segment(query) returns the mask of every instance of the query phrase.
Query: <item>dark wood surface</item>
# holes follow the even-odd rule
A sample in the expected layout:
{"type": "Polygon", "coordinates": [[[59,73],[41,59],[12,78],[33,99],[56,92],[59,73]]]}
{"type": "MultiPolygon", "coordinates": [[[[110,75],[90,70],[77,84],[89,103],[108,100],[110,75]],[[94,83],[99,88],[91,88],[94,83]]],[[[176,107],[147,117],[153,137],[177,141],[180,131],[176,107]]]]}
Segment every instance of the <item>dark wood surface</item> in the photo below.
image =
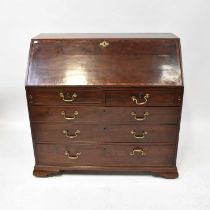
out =
{"type": "Polygon", "coordinates": [[[178,98],[181,94],[181,90],[180,92],[178,91],[179,89],[152,89],[142,89],[140,88],[135,90],[119,91],[111,91],[106,94],[106,104],[112,106],[119,106],[123,104],[125,106],[174,106],[179,105],[179,101],[178,98]],[[144,96],[149,93],[149,98],[148,98],[146,103],[141,105],[136,104],[132,99],[132,96],[135,96],[137,99],[137,103],[141,103],[145,101],[144,96]],[[177,96],[177,91],[179,94],[177,96]]]}
{"type": "Polygon", "coordinates": [[[183,85],[180,46],[179,38],[172,34],[42,34],[32,39],[31,43],[26,81],[26,94],[30,119],[35,159],[34,176],[41,176],[55,175],[63,171],[73,171],[85,173],[89,171],[114,172],[147,172],[167,178],[178,178],[176,163],[183,94],[183,85]],[[104,40],[109,42],[109,46],[103,47],[99,44],[104,40]],[[130,155],[133,149],[137,149],[134,155],[130,155]],[[66,151],[74,159],[67,158],[66,151]],[[78,129],[80,133],[75,133],[78,129]]]}
{"type": "Polygon", "coordinates": [[[41,36],[37,39],[32,39],[29,60],[28,72],[26,82],[26,86],[58,86],[62,85],[67,86],[122,86],[126,87],[133,86],[183,86],[181,67],[179,52],[180,48],[179,39],[170,35],[164,35],[162,36],[157,34],[157,39],[154,34],[152,38],[147,38],[141,35],[136,35],[129,38],[123,38],[129,36],[124,34],[115,36],[119,38],[97,38],[97,36],[80,39],[71,38],[73,35],[65,39],[54,38],[47,39],[41,36]],[[109,46],[103,48],[100,44],[104,39],[109,42],[109,46]]]}
{"type": "Polygon", "coordinates": [[[162,142],[175,143],[176,141],[177,126],[173,125],[140,125],[136,124],[128,125],[123,125],[119,124],[115,125],[103,124],[105,125],[81,124],[76,124],[70,125],[66,124],[38,123],[33,123],[32,128],[34,140],[37,142],[59,143],[78,142],[96,142],[100,143],[107,142],[143,142],[147,143],[152,142],[162,142]],[[78,129],[81,132],[75,136],[75,133],[78,129]],[[63,132],[65,129],[67,132],[67,136],[63,132]],[[135,131],[135,135],[130,132],[134,130],[135,131]],[[73,136],[73,138],[69,138],[68,135],[73,136]],[[139,136],[144,138],[135,138],[139,136]]]}
{"type": "Polygon", "coordinates": [[[122,144],[114,145],[108,145],[88,144],[84,144],[64,145],[60,144],[56,145],[48,144],[36,144],[36,148],[38,159],[38,164],[46,164],[68,166],[74,165],[79,166],[92,166],[90,165],[99,166],[142,166],[173,166],[174,150],[174,145],[157,145],[151,146],[139,144],[140,145],[120,145],[122,144]],[[81,153],[78,157],[78,159],[70,159],[64,154],[67,150],[73,157],[77,153],[81,153]],[[141,148],[145,154],[143,155],[136,153],[131,156],[130,153],[137,148],[141,148]]]}
{"type": "Polygon", "coordinates": [[[145,87],[137,88],[128,88],[124,89],[120,88],[116,89],[110,88],[95,88],[61,87],[57,88],[53,87],[40,88],[36,87],[27,87],[28,96],[29,94],[33,97],[28,99],[31,104],[42,105],[65,105],[69,106],[77,104],[78,105],[88,105],[88,104],[92,106],[93,104],[103,106],[121,106],[123,103],[123,106],[134,106],[138,107],[147,106],[180,106],[180,101],[183,91],[182,87],[176,88],[143,88],[145,87]],[[141,105],[136,104],[132,99],[132,95],[136,97],[138,103],[144,102],[146,100],[144,98],[145,94],[149,94],[149,98],[148,98],[146,103],[141,105]],[[64,93],[64,99],[68,99],[72,99],[73,94],[76,93],[77,97],[71,102],[67,102],[63,101],[63,99],[60,95],[60,93],[64,93]]]}
{"type": "Polygon", "coordinates": [[[30,106],[31,114],[31,122],[40,122],[53,123],[51,122],[60,123],[65,123],[70,125],[73,124],[87,124],[85,123],[94,124],[99,124],[97,123],[104,124],[106,123],[111,124],[136,124],[140,126],[144,124],[152,123],[161,124],[174,124],[178,123],[179,118],[178,116],[180,111],[180,107],[119,107],[114,107],[78,106],[70,106],[72,107],[64,106],[30,106]],[[148,114],[144,119],[144,115],[147,111],[149,115],[148,114]],[[68,120],[63,117],[74,118],[68,120]],[[132,115],[132,112],[136,113],[136,116],[132,115]],[[79,114],[75,116],[75,111],[79,114]],[[135,120],[140,118],[144,120],[135,120]],[[62,113],[65,112],[65,117],[62,113]]]}

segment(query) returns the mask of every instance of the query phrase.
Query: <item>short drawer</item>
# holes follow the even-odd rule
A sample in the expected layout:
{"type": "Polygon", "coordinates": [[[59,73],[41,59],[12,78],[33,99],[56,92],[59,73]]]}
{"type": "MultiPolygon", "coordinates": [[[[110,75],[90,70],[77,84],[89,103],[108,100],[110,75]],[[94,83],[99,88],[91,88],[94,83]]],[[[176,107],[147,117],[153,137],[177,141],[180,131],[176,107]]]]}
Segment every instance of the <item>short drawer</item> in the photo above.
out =
{"type": "Polygon", "coordinates": [[[176,89],[167,89],[163,90],[149,89],[141,89],[137,90],[132,90],[126,91],[128,90],[122,91],[106,91],[106,104],[109,106],[140,106],[138,107],[145,106],[176,106],[180,104],[180,97],[181,97],[178,93],[176,89]]]}
{"type": "Polygon", "coordinates": [[[169,124],[176,124],[178,120],[180,109],[179,107],[96,107],[88,106],[90,107],[74,106],[69,107],[65,106],[54,107],[38,106],[30,106],[30,118],[32,122],[61,122],[70,124],[75,123],[95,123],[95,124],[99,123],[120,124],[131,124],[135,123],[139,125],[148,123],[169,124]]]}
{"type": "Polygon", "coordinates": [[[120,145],[122,144],[114,145],[108,145],[86,144],[63,145],[43,144],[36,144],[36,150],[37,160],[38,164],[50,165],[73,166],[133,166],[172,166],[174,161],[175,153],[175,145],[153,145],[155,146],[138,144],[139,145],[120,145]]]}
{"type": "Polygon", "coordinates": [[[32,88],[34,89],[27,90],[27,96],[29,103],[29,104],[56,105],[64,105],[83,104],[100,104],[104,103],[105,99],[105,97],[103,91],[99,90],[91,90],[85,89],[87,90],[83,90],[76,88],[32,88]]]}
{"type": "Polygon", "coordinates": [[[136,125],[111,125],[107,124],[101,125],[95,125],[75,124],[71,125],[59,123],[61,124],[32,123],[31,127],[33,132],[33,137],[35,142],[50,143],[57,143],[80,142],[95,142],[99,143],[108,142],[127,142],[125,143],[135,142],[137,143],[142,142],[146,143],[153,142],[162,142],[175,143],[177,138],[177,125],[144,125],[140,126],[136,125]]]}

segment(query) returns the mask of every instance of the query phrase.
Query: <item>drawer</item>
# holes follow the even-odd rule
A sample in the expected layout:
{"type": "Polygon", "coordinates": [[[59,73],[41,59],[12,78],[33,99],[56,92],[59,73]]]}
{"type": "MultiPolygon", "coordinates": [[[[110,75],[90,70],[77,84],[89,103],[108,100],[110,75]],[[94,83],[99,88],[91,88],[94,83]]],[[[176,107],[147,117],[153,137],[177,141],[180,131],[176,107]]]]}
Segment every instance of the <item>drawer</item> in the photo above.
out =
{"type": "Polygon", "coordinates": [[[106,141],[111,142],[120,142],[131,143],[129,142],[138,143],[140,142],[145,143],[157,142],[161,143],[164,142],[171,143],[175,143],[176,141],[177,136],[176,134],[177,130],[177,126],[175,125],[143,125],[139,126],[139,125],[134,124],[132,125],[114,125],[105,127],[105,129],[106,141]]]}
{"type": "Polygon", "coordinates": [[[106,94],[106,104],[109,106],[140,106],[138,107],[145,106],[175,106],[179,105],[180,101],[179,95],[176,89],[167,89],[163,90],[163,89],[159,90],[151,89],[138,89],[140,90],[118,91],[107,91],[106,94]]]}
{"type": "Polygon", "coordinates": [[[49,143],[57,143],[80,142],[95,142],[99,143],[108,142],[135,142],[137,143],[142,142],[146,143],[151,142],[162,142],[175,143],[177,136],[177,125],[145,125],[139,126],[134,124],[132,125],[111,125],[107,124],[101,125],[96,125],[74,124],[70,125],[61,123],[59,124],[33,123],[31,126],[33,133],[33,137],[36,142],[49,143]]]}
{"type": "Polygon", "coordinates": [[[83,90],[76,88],[65,88],[61,87],[63,88],[35,88],[28,90],[27,89],[27,93],[29,104],[35,104],[40,105],[38,104],[47,105],[69,105],[67,106],[74,104],[99,104],[104,103],[105,99],[103,91],[99,90],[89,90],[87,89],[83,90]]]}
{"type": "Polygon", "coordinates": [[[38,164],[50,165],[73,166],[172,166],[174,161],[175,155],[175,145],[153,145],[155,146],[138,144],[139,145],[120,145],[122,144],[114,145],[108,145],[86,144],[63,145],[43,144],[35,144],[37,159],[38,164]]]}
{"type": "Polygon", "coordinates": [[[61,122],[70,124],[75,123],[99,123],[120,124],[131,124],[135,123],[139,125],[150,123],[159,123],[157,124],[165,123],[169,124],[170,123],[177,123],[179,115],[180,109],[179,107],[94,107],[88,106],[90,107],[74,106],[69,107],[63,106],[56,107],[36,106],[30,106],[30,117],[32,122],[61,122]]]}

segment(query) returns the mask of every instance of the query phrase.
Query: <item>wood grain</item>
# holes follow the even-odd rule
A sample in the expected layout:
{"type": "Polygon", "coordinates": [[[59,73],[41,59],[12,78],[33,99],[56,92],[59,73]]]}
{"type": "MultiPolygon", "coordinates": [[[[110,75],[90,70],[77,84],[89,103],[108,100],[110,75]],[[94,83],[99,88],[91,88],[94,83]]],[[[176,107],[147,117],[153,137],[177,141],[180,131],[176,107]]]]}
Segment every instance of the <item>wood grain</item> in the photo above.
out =
{"type": "Polygon", "coordinates": [[[68,125],[75,124],[104,124],[108,123],[109,124],[135,124],[140,126],[144,124],[174,124],[178,123],[178,116],[180,111],[180,107],[104,107],[88,106],[90,107],[84,106],[55,106],[57,107],[51,106],[30,106],[31,114],[31,122],[46,122],[67,123],[68,125]],[[135,112],[137,118],[143,118],[145,111],[149,113],[145,120],[139,121],[135,119],[135,117],[130,113],[135,112]],[[77,110],[78,114],[74,119],[70,120],[66,120],[61,113],[64,111],[66,117],[74,117],[74,112],[77,110]]]}
{"type": "Polygon", "coordinates": [[[84,85],[91,86],[123,86],[127,87],[132,86],[181,86],[183,85],[179,55],[179,39],[170,37],[166,38],[157,35],[157,38],[132,38],[128,39],[123,37],[121,38],[101,38],[71,39],[71,35],[68,39],[41,39],[41,37],[32,40],[28,69],[28,74],[26,80],[26,86],[46,86],[53,85],[80,86],[84,85]],[[104,39],[109,42],[109,46],[105,48],[101,47],[100,44],[104,39]]]}
{"type": "Polygon", "coordinates": [[[38,159],[38,164],[46,164],[66,166],[84,166],[88,167],[90,165],[99,166],[103,165],[104,166],[133,166],[173,166],[174,150],[174,145],[157,145],[151,146],[139,144],[139,145],[114,145],[81,144],[65,145],[57,144],[59,145],[47,144],[36,144],[36,148],[38,159]],[[144,157],[137,153],[131,157],[130,153],[136,148],[142,148],[145,153],[144,157]],[[73,157],[76,153],[81,153],[78,158],[71,160],[65,155],[65,151],[69,151],[73,157]]]}
{"type": "Polygon", "coordinates": [[[153,142],[157,142],[176,143],[176,139],[177,127],[176,125],[135,125],[137,124],[131,125],[111,125],[107,124],[101,125],[76,124],[72,125],[64,124],[58,123],[60,124],[44,123],[34,123],[30,126],[32,127],[33,135],[35,142],[54,143],[60,144],[72,142],[94,142],[101,143],[106,142],[110,143],[119,142],[131,142],[129,143],[136,142],[136,143],[143,142],[148,143],[153,142]],[[63,133],[64,129],[68,131],[67,134],[71,136],[75,136],[76,129],[81,132],[73,138],[66,137],[66,134],[63,133]],[[134,134],[131,134],[132,129],[136,131],[136,136],[144,136],[144,138],[142,139],[135,138],[134,134]],[[147,134],[143,135],[144,132],[147,132],[147,134]]]}
{"type": "Polygon", "coordinates": [[[35,165],[33,172],[34,176],[45,177],[58,174],[62,172],[100,173],[117,172],[139,173],[145,172],[166,178],[178,178],[176,162],[184,87],[183,83],[181,51],[179,38],[172,34],[137,34],[41,34],[31,39],[25,87],[34,149],[35,165]],[[67,136],[74,136],[76,129],[80,131],[74,139],[67,136]],[[104,41],[108,44],[105,48],[99,44],[104,41]],[[137,98],[138,105],[131,97],[137,98]],[[149,96],[146,101],[144,97],[147,93],[149,96]],[[62,131],[67,130],[67,135],[62,131]],[[134,149],[134,155],[130,155],[134,149]]]}

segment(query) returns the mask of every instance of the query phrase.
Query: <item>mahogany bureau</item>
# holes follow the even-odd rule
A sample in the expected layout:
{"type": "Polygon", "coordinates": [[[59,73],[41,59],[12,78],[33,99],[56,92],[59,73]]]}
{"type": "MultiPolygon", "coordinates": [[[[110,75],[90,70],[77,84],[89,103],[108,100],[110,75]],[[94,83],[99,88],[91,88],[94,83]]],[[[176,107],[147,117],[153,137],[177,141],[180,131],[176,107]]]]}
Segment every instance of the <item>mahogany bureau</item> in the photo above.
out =
{"type": "Polygon", "coordinates": [[[31,40],[26,80],[26,92],[30,121],[35,159],[35,165],[33,173],[36,176],[47,176],[66,171],[71,172],[101,172],[134,173],[145,172],[168,178],[176,178],[178,174],[176,166],[176,161],[183,94],[183,84],[180,39],[172,34],[40,34],[31,40]]]}

